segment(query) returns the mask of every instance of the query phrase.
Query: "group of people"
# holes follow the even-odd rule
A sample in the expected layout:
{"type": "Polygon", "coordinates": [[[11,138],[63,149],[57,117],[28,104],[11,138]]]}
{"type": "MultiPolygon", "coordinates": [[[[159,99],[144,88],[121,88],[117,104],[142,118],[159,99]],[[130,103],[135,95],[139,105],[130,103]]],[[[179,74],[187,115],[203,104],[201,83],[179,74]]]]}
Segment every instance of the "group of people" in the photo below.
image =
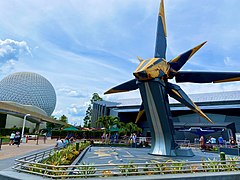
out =
{"type": "MultiPolygon", "coordinates": [[[[101,135],[102,143],[108,143],[106,142],[115,143],[119,143],[119,136],[118,132],[114,133],[113,133],[109,135],[110,134],[104,133],[103,133],[102,137],[101,135]]],[[[133,147],[137,147],[137,137],[136,133],[132,133],[129,137],[128,139],[127,135],[124,135],[122,138],[122,140],[129,144],[133,147]]]]}
{"type": "Polygon", "coordinates": [[[57,139],[57,141],[55,147],[56,148],[60,148],[65,147],[71,143],[75,142],[75,138],[73,136],[69,138],[70,137],[66,136],[65,139],[57,139]]]}
{"type": "Polygon", "coordinates": [[[134,134],[131,134],[129,139],[130,141],[131,146],[132,144],[132,147],[136,148],[137,146],[137,137],[136,133],[132,133],[134,134]]]}
{"type": "MultiPolygon", "coordinates": [[[[204,136],[201,136],[199,140],[200,144],[200,148],[201,150],[205,150],[206,148],[206,144],[211,147],[213,146],[211,145],[216,145],[218,144],[219,146],[223,146],[225,141],[221,135],[220,135],[216,141],[216,138],[212,136],[208,137],[210,138],[206,140],[205,141],[204,136]]],[[[236,143],[235,139],[232,136],[229,140],[229,143],[231,148],[235,147],[236,143]]]]}
{"type": "Polygon", "coordinates": [[[118,132],[110,134],[104,133],[103,133],[102,137],[101,135],[102,143],[106,143],[109,142],[110,139],[110,143],[118,143],[119,141],[119,136],[118,132]]]}
{"type": "Polygon", "coordinates": [[[9,145],[15,145],[16,144],[18,148],[19,146],[21,141],[21,137],[20,132],[17,131],[16,133],[14,132],[11,133],[10,138],[9,145]]]}

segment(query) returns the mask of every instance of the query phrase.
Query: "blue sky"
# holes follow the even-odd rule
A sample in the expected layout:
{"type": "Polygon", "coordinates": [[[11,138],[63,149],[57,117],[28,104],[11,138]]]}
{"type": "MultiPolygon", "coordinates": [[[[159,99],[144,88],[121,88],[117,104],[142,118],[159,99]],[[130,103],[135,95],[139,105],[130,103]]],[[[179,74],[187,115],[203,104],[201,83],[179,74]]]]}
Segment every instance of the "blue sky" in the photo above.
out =
{"type": "MultiPolygon", "coordinates": [[[[48,79],[53,85],[57,94],[57,104],[54,115],[59,116],[63,114],[69,117],[69,122],[73,124],[81,124],[86,109],[92,94],[97,91],[105,100],[111,100],[135,97],[140,97],[138,91],[111,95],[103,95],[103,92],[116,85],[133,78],[132,74],[138,63],[136,56],[147,58],[153,57],[155,44],[155,38],[159,0],[90,0],[86,1],[74,0],[65,1],[61,0],[33,0],[11,1],[0,1],[0,79],[12,73],[26,71],[38,73],[48,79]]],[[[197,1],[187,0],[165,0],[165,9],[168,39],[167,60],[207,40],[209,42],[191,58],[182,70],[221,71],[240,71],[239,63],[240,59],[238,54],[240,50],[240,0],[220,0],[197,1]]],[[[223,91],[240,90],[240,82],[220,84],[193,84],[189,83],[179,84],[187,93],[197,93],[223,91]]]]}

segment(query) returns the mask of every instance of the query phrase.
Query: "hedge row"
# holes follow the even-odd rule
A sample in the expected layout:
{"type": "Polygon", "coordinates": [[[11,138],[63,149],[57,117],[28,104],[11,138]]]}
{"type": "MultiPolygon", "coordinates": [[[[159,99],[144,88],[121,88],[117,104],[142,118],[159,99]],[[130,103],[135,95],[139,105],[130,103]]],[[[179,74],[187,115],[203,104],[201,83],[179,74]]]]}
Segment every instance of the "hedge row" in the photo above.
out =
{"type": "Polygon", "coordinates": [[[72,136],[78,139],[84,139],[82,138],[90,139],[101,138],[101,137],[103,133],[103,131],[102,130],[96,131],[87,131],[81,130],[75,131],[59,130],[52,130],[52,137],[55,138],[65,138],[66,136],[70,137],[72,136]]]}
{"type": "MultiPolygon", "coordinates": [[[[18,127],[20,128],[0,128],[0,135],[3,136],[10,136],[12,132],[18,132],[16,131],[22,132],[22,127],[18,127]]],[[[27,134],[29,134],[29,128],[25,127],[24,129],[24,133],[27,134]]]]}

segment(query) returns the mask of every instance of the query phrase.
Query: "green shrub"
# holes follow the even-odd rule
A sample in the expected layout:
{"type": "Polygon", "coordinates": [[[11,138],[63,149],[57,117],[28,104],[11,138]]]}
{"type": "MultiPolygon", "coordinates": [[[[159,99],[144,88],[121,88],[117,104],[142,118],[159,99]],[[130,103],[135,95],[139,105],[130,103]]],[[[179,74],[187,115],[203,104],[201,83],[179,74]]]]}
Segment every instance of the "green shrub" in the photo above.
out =
{"type": "Polygon", "coordinates": [[[72,144],[63,149],[55,151],[54,154],[45,159],[41,162],[43,164],[32,164],[28,165],[31,167],[26,167],[26,169],[34,172],[51,174],[52,175],[66,175],[67,173],[65,170],[68,168],[62,168],[48,167],[44,166],[44,164],[57,166],[62,165],[70,165],[78,156],[82,150],[89,146],[89,143],[80,143],[80,148],[79,146],[80,151],[77,151],[76,149],[76,145],[74,144],[72,144]],[[46,171],[48,170],[53,170],[62,171],[60,172],[56,172],[46,171]],[[44,168],[46,169],[43,169],[44,168]]]}
{"type": "Polygon", "coordinates": [[[136,174],[131,172],[138,172],[138,166],[137,165],[133,165],[133,162],[131,161],[126,165],[120,165],[119,168],[121,173],[127,176],[127,174],[128,176],[130,172],[132,174],[130,175],[134,175],[136,174]]]}
{"type": "Polygon", "coordinates": [[[64,138],[68,135],[72,135],[71,134],[75,136],[76,138],[81,139],[85,138],[88,139],[96,139],[101,138],[101,137],[103,133],[103,131],[102,130],[96,131],[86,131],[82,130],[74,131],[58,130],[52,130],[52,137],[57,137],[64,138]]]}
{"type": "MultiPolygon", "coordinates": [[[[3,136],[10,136],[10,134],[14,131],[15,132],[20,131],[18,132],[22,132],[22,127],[18,127],[20,128],[0,128],[0,135],[3,136]]],[[[24,133],[27,134],[29,134],[29,128],[25,127],[24,129],[24,133]]]]}
{"type": "Polygon", "coordinates": [[[90,163],[88,164],[87,164],[84,162],[81,164],[85,166],[79,167],[74,169],[74,174],[82,174],[80,175],[95,174],[96,172],[96,168],[90,165],[94,165],[90,163]]]}

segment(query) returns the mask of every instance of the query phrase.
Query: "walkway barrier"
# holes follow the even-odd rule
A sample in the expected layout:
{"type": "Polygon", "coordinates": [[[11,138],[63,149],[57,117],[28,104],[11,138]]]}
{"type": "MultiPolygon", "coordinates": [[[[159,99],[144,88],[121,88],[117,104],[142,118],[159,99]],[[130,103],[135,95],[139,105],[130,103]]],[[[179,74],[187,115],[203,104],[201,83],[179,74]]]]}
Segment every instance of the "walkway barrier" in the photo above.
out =
{"type": "Polygon", "coordinates": [[[179,162],[170,160],[165,162],[161,162],[153,160],[148,163],[132,163],[110,164],[92,164],[70,165],[63,165],[57,166],[49,165],[41,163],[41,159],[42,160],[47,157],[54,152],[54,148],[50,150],[44,151],[42,153],[38,153],[23,157],[15,160],[16,162],[13,168],[14,169],[20,172],[24,172],[51,178],[73,178],[82,177],[86,178],[95,177],[103,177],[141,175],[152,175],[175,174],[198,173],[215,172],[238,171],[240,170],[240,159],[234,159],[223,161],[212,160],[200,161],[195,161],[179,162]]]}

